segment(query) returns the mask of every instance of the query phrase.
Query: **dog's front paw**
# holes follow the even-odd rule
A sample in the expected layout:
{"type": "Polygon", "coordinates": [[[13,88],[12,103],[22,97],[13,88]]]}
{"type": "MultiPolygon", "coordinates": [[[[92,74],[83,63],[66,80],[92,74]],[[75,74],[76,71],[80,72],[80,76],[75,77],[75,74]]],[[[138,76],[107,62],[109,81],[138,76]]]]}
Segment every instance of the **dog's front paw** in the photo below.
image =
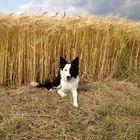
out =
{"type": "Polygon", "coordinates": [[[78,107],[78,103],[73,103],[74,108],[75,107],[78,107]]]}
{"type": "Polygon", "coordinates": [[[61,97],[65,97],[67,95],[65,93],[59,90],[58,89],[58,93],[61,97]]]}
{"type": "Polygon", "coordinates": [[[58,91],[58,93],[61,97],[65,97],[67,95],[64,93],[59,93],[58,91]]]}

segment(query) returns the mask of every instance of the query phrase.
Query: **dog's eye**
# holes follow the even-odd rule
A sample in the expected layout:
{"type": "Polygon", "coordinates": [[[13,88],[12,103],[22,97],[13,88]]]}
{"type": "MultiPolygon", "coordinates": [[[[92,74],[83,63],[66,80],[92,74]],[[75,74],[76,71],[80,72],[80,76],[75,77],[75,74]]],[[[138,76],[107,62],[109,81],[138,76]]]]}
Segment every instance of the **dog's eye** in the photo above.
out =
{"type": "Polygon", "coordinates": [[[66,71],[67,71],[67,69],[63,70],[66,71]]]}

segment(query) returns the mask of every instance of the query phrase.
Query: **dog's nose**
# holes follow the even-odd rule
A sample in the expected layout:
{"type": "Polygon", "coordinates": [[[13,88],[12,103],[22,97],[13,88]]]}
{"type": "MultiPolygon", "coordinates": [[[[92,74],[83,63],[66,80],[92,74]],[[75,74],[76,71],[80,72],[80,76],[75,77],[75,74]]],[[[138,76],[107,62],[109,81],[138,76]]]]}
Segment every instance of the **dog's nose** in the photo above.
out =
{"type": "Polygon", "coordinates": [[[67,76],[67,80],[71,80],[71,76],[67,76]]]}

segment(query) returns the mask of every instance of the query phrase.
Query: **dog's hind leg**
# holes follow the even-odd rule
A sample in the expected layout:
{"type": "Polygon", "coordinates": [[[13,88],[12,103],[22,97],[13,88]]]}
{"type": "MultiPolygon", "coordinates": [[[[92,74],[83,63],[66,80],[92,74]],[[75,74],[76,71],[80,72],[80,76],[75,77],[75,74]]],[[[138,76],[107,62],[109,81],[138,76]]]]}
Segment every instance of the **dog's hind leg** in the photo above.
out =
{"type": "Polygon", "coordinates": [[[74,107],[78,107],[77,98],[77,94],[78,94],[76,89],[71,91],[72,92],[73,100],[73,105],[74,107]]]}

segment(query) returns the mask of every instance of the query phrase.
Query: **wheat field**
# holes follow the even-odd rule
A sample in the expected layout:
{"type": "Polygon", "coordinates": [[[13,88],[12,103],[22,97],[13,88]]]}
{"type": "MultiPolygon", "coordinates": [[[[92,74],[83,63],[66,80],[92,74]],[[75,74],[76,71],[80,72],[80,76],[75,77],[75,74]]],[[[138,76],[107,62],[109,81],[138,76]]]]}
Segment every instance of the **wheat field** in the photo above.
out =
{"type": "Polygon", "coordinates": [[[80,76],[87,79],[90,78],[97,80],[102,80],[108,78],[128,77],[132,75],[140,75],[140,22],[133,22],[125,19],[121,19],[113,17],[98,18],[93,16],[67,17],[50,17],[45,15],[37,16],[29,16],[23,15],[17,16],[10,14],[12,15],[0,15],[0,85],[15,85],[19,86],[21,85],[30,83],[30,81],[38,81],[42,82],[53,79],[57,75],[59,68],[59,60],[60,56],[64,57],[70,62],[74,57],[79,56],[80,60],[80,76]]]}

